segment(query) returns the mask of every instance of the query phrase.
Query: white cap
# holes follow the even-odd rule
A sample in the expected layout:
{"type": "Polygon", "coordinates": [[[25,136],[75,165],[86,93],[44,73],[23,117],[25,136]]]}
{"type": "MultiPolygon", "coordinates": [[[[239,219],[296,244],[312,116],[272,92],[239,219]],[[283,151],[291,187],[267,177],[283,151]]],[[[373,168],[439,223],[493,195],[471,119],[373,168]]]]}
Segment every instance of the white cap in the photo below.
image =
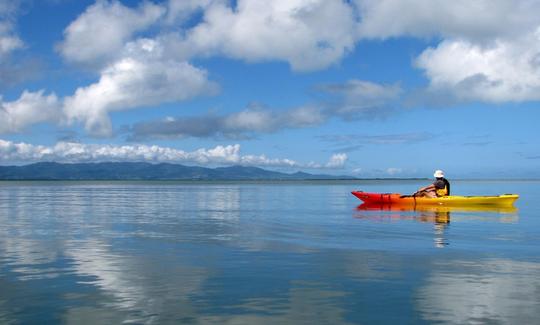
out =
{"type": "Polygon", "coordinates": [[[441,170],[436,170],[434,173],[434,177],[437,178],[443,178],[444,176],[444,172],[441,170]]]}

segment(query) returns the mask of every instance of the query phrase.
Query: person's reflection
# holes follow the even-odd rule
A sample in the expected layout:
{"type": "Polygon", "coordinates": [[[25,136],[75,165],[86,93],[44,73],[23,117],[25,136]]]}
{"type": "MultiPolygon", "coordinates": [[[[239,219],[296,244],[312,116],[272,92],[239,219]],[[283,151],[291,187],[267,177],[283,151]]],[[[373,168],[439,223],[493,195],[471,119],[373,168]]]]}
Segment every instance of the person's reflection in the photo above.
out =
{"type": "Polygon", "coordinates": [[[436,209],[431,211],[421,211],[420,213],[419,220],[425,222],[433,222],[434,226],[434,243],[437,248],[442,248],[450,244],[445,236],[445,232],[449,225],[450,221],[450,211],[436,209]]]}
{"type": "Polygon", "coordinates": [[[437,211],[435,212],[434,233],[434,242],[436,247],[441,248],[445,247],[445,246],[449,245],[448,239],[445,236],[445,231],[448,227],[450,222],[450,211],[445,212],[437,211]]]}

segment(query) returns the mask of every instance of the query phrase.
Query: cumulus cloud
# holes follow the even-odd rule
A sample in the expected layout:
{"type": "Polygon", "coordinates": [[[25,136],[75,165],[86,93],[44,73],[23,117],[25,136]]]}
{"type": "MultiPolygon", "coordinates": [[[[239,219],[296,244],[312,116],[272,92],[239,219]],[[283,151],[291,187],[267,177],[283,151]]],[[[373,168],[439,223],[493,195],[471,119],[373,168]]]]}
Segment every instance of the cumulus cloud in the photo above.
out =
{"type": "Polygon", "coordinates": [[[133,8],[125,6],[118,1],[99,0],[91,6],[64,30],[65,39],[59,46],[60,53],[69,61],[90,66],[100,67],[98,80],[94,83],[77,89],[73,95],[64,99],[64,113],[68,123],[83,123],[86,130],[91,136],[106,137],[113,135],[113,128],[109,113],[165,103],[182,101],[194,97],[215,94],[219,87],[207,79],[207,72],[194,66],[185,60],[168,53],[163,38],[136,38],[137,33],[146,31],[153,25],[168,20],[175,23],[183,15],[188,16],[205,2],[190,1],[184,2],[172,1],[165,4],[156,4],[149,2],[143,2],[137,7],[133,8]]]}
{"type": "Polygon", "coordinates": [[[143,39],[136,42],[128,44],[124,57],[105,68],[101,73],[99,81],[86,87],[78,88],[73,96],[65,98],[64,112],[70,122],[77,121],[83,122],[87,131],[91,134],[97,136],[112,136],[112,126],[108,113],[144,106],[156,105],[162,103],[179,101],[200,95],[214,94],[218,86],[208,80],[206,71],[195,67],[186,62],[163,59],[160,44],[150,39],[143,39]]]}
{"type": "Polygon", "coordinates": [[[171,116],[161,120],[136,123],[129,128],[129,140],[141,140],[150,138],[207,137],[238,139],[252,138],[261,133],[271,133],[286,129],[314,127],[322,124],[333,118],[337,118],[348,121],[363,118],[372,118],[386,115],[394,109],[394,104],[401,94],[401,88],[397,85],[383,85],[360,80],[351,80],[343,84],[322,85],[316,88],[323,93],[330,96],[331,100],[284,110],[274,110],[258,106],[252,106],[241,111],[225,115],[208,114],[204,116],[175,118],[171,116]]]}
{"type": "Polygon", "coordinates": [[[26,143],[17,143],[0,139],[0,161],[5,163],[14,162],[29,162],[46,161],[67,162],[71,163],[80,162],[93,162],[114,161],[118,162],[133,161],[180,163],[195,163],[201,165],[230,164],[237,164],[246,166],[310,168],[318,169],[322,168],[333,169],[343,168],[347,160],[347,154],[337,154],[332,156],[327,164],[322,164],[313,162],[302,163],[289,159],[268,158],[264,155],[240,155],[240,144],[223,146],[207,149],[202,148],[191,152],[187,152],[182,150],[166,147],[142,145],[125,145],[119,146],[111,145],[89,144],[66,142],[59,142],[53,146],[34,145],[26,143]]]}
{"type": "Polygon", "coordinates": [[[209,81],[205,70],[195,67],[187,62],[164,58],[162,44],[150,39],[139,39],[138,41],[127,43],[122,53],[121,58],[105,66],[100,73],[99,80],[87,86],[79,87],[73,95],[58,99],[55,95],[43,96],[43,91],[36,93],[25,91],[19,100],[13,103],[3,103],[0,113],[5,117],[0,123],[0,133],[21,131],[24,126],[36,123],[49,121],[53,122],[82,123],[90,136],[105,137],[113,135],[113,127],[109,116],[111,112],[120,111],[172,102],[182,101],[198,96],[212,95],[217,93],[219,88],[216,83],[209,81]]]}
{"type": "MultiPolygon", "coordinates": [[[[145,2],[136,7],[128,7],[117,1],[99,0],[73,21],[64,31],[65,38],[58,48],[61,54],[69,61],[98,67],[99,77],[95,83],[78,88],[73,95],[63,98],[64,120],[70,123],[82,123],[89,134],[96,136],[112,136],[113,127],[108,113],[169,102],[176,102],[203,95],[214,94],[218,86],[207,80],[207,72],[190,64],[187,60],[199,55],[222,55],[251,61],[280,60],[289,62],[294,69],[303,70],[323,68],[338,61],[354,46],[357,20],[352,3],[336,0],[283,0],[268,2],[244,0],[233,3],[206,0],[172,1],[160,4],[145,2]],[[197,11],[202,12],[202,19],[174,33],[160,25],[155,31],[148,33],[150,26],[161,24],[181,25],[197,11]],[[139,38],[140,32],[146,32],[155,38],[139,38]]],[[[396,85],[387,86],[354,79],[345,85],[330,85],[321,89],[333,97],[334,103],[309,105],[280,112],[250,109],[220,117],[206,116],[199,118],[171,119],[134,126],[135,136],[152,136],[152,129],[159,130],[157,136],[201,136],[250,137],[257,133],[268,133],[283,129],[320,125],[334,116],[344,119],[354,119],[377,116],[389,108],[384,106],[391,100],[398,98],[402,88],[396,85]]]]}
{"type": "MultiPolygon", "coordinates": [[[[267,2],[243,0],[232,3],[222,1],[200,0],[181,1],[173,0],[161,5],[145,3],[136,8],[128,8],[116,1],[109,2],[102,0],[90,7],[65,30],[66,38],[61,47],[63,55],[71,61],[94,61],[113,52],[117,56],[124,51],[126,45],[137,33],[158,22],[182,26],[181,32],[160,31],[153,40],[163,45],[164,52],[163,59],[188,60],[195,57],[221,55],[253,62],[276,60],[288,62],[294,70],[311,70],[324,68],[339,61],[359,40],[407,36],[420,37],[442,37],[441,43],[423,52],[415,62],[415,66],[423,70],[430,83],[424,95],[441,98],[455,98],[462,101],[475,100],[489,102],[538,100],[540,41],[539,37],[540,17],[534,13],[540,12],[540,3],[535,1],[516,2],[509,0],[452,1],[400,0],[357,0],[352,2],[312,0],[282,0],[267,2]],[[190,25],[182,25],[196,12],[200,12],[202,19],[190,25]],[[116,26],[114,33],[101,33],[106,21],[116,26]],[[86,46],[80,46],[80,40],[84,40],[86,46]]],[[[348,101],[332,112],[350,120],[369,113],[375,105],[368,103],[362,91],[377,92],[369,83],[352,83],[346,86],[356,88],[364,100],[359,102],[350,90],[348,101]]],[[[401,90],[398,85],[392,89],[386,88],[387,95],[396,97],[401,90]]]]}
{"type": "Polygon", "coordinates": [[[481,45],[462,40],[445,40],[436,47],[425,50],[416,62],[417,66],[423,69],[430,82],[428,91],[435,93],[447,92],[462,101],[469,101],[473,100],[497,103],[512,101],[540,100],[540,27],[533,32],[512,40],[498,40],[489,45],[481,45]]]}
{"type": "Polygon", "coordinates": [[[155,39],[163,40],[170,51],[169,56],[186,59],[196,56],[223,55],[252,62],[258,61],[279,60],[287,62],[296,70],[310,70],[324,68],[339,61],[343,56],[353,49],[356,41],[355,31],[357,23],[352,5],[340,0],[292,0],[264,1],[242,0],[232,3],[225,1],[197,0],[172,0],[162,4],[144,2],[137,8],[126,7],[117,1],[99,0],[68,26],[64,32],[65,39],[58,47],[60,52],[68,61],[92,65],[101,64],[115,58],[127,42],[132,41],[138,32],[144,31],[154,24],[183,26],[180,32],[168,32],[170,28],[165,28],[156,34],[155,39]],[[192,25],[184,25],[195,12],[200,12],[203,20],[192,25]]]}
{"type": "Polygon", "coordinates": [[[18,100],[8,102],[4,102],[0,96],[0,133],[10,133],[22,131],[27,126],[38,123],[45,122],[57,122],[61,117],[61,104],[55,94],[45,95],[43,90],[36,92],[32,92],[24,91],[18,100]]]}
{"type": "Polygon", "coordinates": [[[137,32],[145,30],[165,14],[165,8],[150,2],[144,2],[138,7],[133,9],[125,6],[117,1],[98,0],[95,4],[91,6],[67,27],[64,32],[65,39],[59,46],[60,53],[68,60],[75,63],[94,64],[98,62],[106,62],[122,51],[126,42],[130,41],[133,35],[137,32]]]}
{"type": "Polygon", "coordinates": [[[280,112],[258,107],[251,107],[244,110],[231,114],[219,116],[211,114],[205,116],[176,118],[170,117],[157,121],[141,122],[130,127],[130,140],[137,140],[150,138],[207,137],[238,139],[246,139],[254,137],[258,134],[275,132],[282,129],[307,127],[321,124],[327,119],[317,107],[302,107],[280,112]]]}
{"type": "Polygon", "coordinates": [[[512,101],[516,102],[540,99],[539,93],[540,77],[540,15],[540,1],[486,0],[473,1],[415,0],[405,1],[395,0],[356,0],[362,22],[358,29],[360,38],[372,38],[385,39],[391,37],[409,36],[418,37],[443,37],[438,45],[423,52],[416,61],[416,66],[424,70],[430,86],[422,95],[429,98],[442,98],[448,103],[459,101],[479,101],[497,103],[512,101]]]}
{"type": "MultiPolygon", "coordinates": [[[[415,37],[443,37],[439,44],[424,51],[415,61],[415,66],[424,71],[429,83],[426,93],[441,98],[446,94],[462,101],[476,100],[490,102],[540,100],[540,30],[539,1],[516,2],[509,0],[481,1],[373,0],[297,0],[253,1],[171,0],[159,3],[143,1],[138,6],[129,7],[116,0],[99,0],[90,6],[64,30],[64,39],[58,46],[58,50],[67,61],[93,67],[98,74],[97,82],[78,88],[74,94],[62,100],[64,119],[70,123],[82,123],[90,134],[96,136],[111,136],[113,127],[109,116],[111,112],[180,101],[217,92],[216,84],[208,80],[207,72],[187,61],[202,56],[223,56],[253,62],[273,60],[288,62],[294,70],[306,71],[325,68],[340,61],[362,39],[383,39],[408,35],[415,37]]],[[[264,109],[249,109],[223,116],[208,115],[195,118],[178,118],[140,123],[132,127],[134,138],[187,136],[243,138],[288,128],[317,126],[332,118],[351,120],[383,116],[393,111],[404,92],[399,84],[384,85],[362,80],[352,80],[347,83],[321,86],[318,90],[332,97],[328,101],[277,112],[264,109]]],[[[13,17],[19,2],[0,1],[0,57],[24,45],[14,32],[13,17]]],[[[0,132],[20,131],[20,126],[5,127],[0,132]]],[[[29,118],[23,125],[32,124],[29,118]]]]}
{"type": "Polygon", "coordinates": [[[479,0],[475,1],[461,0],[452,1],[440,0],[356,0],[361,18],[359,29],[359,38],[377,38],[381,39],[404,36],[425,37],[439,36],[447,38],[462,38],[479,41],[489,41],[499,37],[512,38],[533,26],[540,24],[540,18],[536,13],[540,11],[540,3],[536,1],[490,0],[479,0]]]}
{"type": "Polygon", "coordinates": [[[14,24],[15,18],[17,14],[20,3],[20,1],[0,1],[0,59],[2,59],[8,55],[13,51],[21,48],[25,45],[23,42],[15,32],[14,24]]]}
{"type": "Polygon", "coordinates": [[[281,60],[288,62],[294,70],[310,70],[323,68],[335,63],[354,48],[356,39],[353,32],[356,24],[353,8],[348,4],[340,0],[288,0],[266,1],[238,0],[235,7],[224,1],[213,1],[204,12],[203,22],[187,31],[187,35],[180,48],[191,52],[195,55],[211,55],[220,54],[249,61],[281,60]]]}
{"type": "Polygon", "coordinates": [[[336,154],[332,155],[329,161],[326,165],[325,167],[328,168],[338,168],[343,167],[348,158],[347,154],[343,153],[338,153],[340,154],[336,154]]]}
{"type": "Polygon", "coordinates": [[[22,40],[18,36],[13,33],[11,24],[7,22],[0,21],[0,58],[17,49],[22,48],[23,44],[22,40]]]}

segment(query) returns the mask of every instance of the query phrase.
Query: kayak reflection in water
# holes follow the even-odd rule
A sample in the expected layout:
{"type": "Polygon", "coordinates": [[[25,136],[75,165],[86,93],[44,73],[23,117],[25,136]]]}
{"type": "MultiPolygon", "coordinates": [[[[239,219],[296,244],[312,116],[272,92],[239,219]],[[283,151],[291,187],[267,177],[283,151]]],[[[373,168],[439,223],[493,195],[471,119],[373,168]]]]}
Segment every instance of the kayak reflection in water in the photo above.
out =
{"type": "MultiPolygon", "coordinates": [[[[446,234],[451,218],[451,212],[455,211],[460,212],[464,212],[471,211],[470,209],[463,209],[458,207],[438,206],[423,206],[380,204],[364,204],[357,206],[356,210],[361,213],[356,213],[355,218],[370,220],[384,220],[388,219],[399,220],[412,220],[418,222],[433,224],[433,240],[436,247],[441,248],[448,246],[450,244],[446,234]]],[[[472,211],[484,211],[485,207],[474,207],[472,211]]]]}
{"type": "Polygon", "coordinates": [[[444,172],[441,170],[437,170],[434,172],[434,176],[436,179],[433,183],[425,187],[420,188],[417,192],[412,195],[414,196],[423,196],[433,198],[446,196],[450,195],[450,184],[448,180],[444,176],[444,172]]]}
{"type": "Polygon", "coordinates": [[[519,219],[518,210],[515,206],[503,206],[477,205],[463,207],[457,206],[433,205],[422,205],[378,203],[370,204],[364,203],[356,207],[356,212],[353,218],[375,221],[413,221],[433,224],[433,240],[435,247],[440,248],[447,247],[450,243],[449,233],[451,218],[453,223],[466,221],[485,222],[513,223],[517,223],[519,219]]]}

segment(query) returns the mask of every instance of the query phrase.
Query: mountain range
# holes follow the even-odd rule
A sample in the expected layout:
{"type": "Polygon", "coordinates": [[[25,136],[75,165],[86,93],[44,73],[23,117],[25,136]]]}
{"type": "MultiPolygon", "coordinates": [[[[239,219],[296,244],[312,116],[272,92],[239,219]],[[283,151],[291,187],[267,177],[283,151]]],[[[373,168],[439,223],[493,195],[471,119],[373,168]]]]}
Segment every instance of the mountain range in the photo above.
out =
{"type": "Polygon", "coordinates": [[[354,179],[354,177],[346,176],[320,175],[298,172],[291,174],[267,170],[255,167],[236,166],[212,168],[165,163],[156,164],[140,162],[112,162],[90,163],[67,163],[41,162],[22,166],[0,166],[0,180],[304,180],[327,179],[354,179]]]}

